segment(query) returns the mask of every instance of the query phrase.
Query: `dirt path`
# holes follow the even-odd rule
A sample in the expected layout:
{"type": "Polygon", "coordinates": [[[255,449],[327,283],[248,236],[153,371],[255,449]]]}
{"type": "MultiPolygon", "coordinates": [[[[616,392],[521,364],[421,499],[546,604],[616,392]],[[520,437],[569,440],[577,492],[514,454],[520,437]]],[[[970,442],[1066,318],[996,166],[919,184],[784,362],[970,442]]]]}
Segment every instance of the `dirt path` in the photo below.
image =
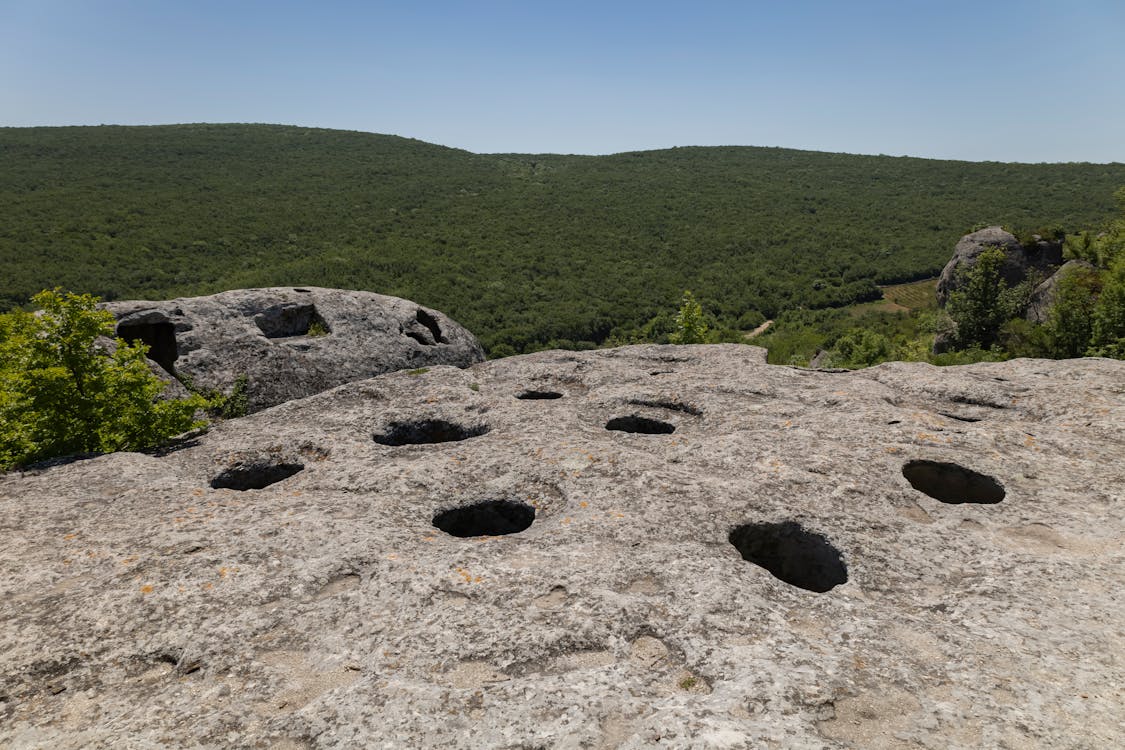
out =
{"type": "Polygon", "coordinates": [[[763,333],[771,326],[774,321],[772,320],[766,320],[765,322],[749,332],[744,334],[744,339],[747,340],[755,338],[763,333]]]}

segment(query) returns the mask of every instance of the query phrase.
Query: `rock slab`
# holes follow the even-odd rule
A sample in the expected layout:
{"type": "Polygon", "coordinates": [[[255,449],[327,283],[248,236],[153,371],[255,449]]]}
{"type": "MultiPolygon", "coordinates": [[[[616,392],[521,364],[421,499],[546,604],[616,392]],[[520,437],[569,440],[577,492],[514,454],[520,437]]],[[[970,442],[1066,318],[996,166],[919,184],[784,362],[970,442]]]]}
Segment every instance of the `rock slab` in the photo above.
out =
{"type": "Polygon", "coordinates": [[[166,455],[117,454],[0,478],[0,746],[16,748],[1015,748],[1105,748],[1122,746],[1125,555],[1125,363],[1101,359],[989,363],[953,368],[895,362],[852,373],[769,366],[756,346],[628,347],[588,353],[548,352],[480,364],[383,375],[234,420],[166,455]]]}
{"type": "Polygon", "coordinates": [[[229,393],[243,377],[250,411],[256,411],[340,385],[390,371],[436,365],[468,366],[484,359],[483,349],[472,334],[442,313],[399,298],[369,292],[310,287],[233,290],[209,296],[159,301],[118,301],[102,305],[117,317],[116,332],[119,337],[149,344],[149,358],[167,372],[199,389],[229,393]]]}

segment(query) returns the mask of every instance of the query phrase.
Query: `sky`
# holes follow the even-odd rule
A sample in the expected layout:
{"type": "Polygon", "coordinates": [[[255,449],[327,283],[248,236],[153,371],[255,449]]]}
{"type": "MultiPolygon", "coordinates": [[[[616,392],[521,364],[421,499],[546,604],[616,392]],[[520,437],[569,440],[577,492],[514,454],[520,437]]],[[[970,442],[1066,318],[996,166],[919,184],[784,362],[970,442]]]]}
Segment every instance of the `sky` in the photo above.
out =
{"type": "Polygon", "coordinates": [[[528,1],[523,2],[208,0],[0,0],[0,126],[259,122],[389,133],[478,152],[599,154],[693,145],[749,145],[952,159],[1035,162],[1125,162],[1125,0],[744,0],[740,2],[528,1]]]}

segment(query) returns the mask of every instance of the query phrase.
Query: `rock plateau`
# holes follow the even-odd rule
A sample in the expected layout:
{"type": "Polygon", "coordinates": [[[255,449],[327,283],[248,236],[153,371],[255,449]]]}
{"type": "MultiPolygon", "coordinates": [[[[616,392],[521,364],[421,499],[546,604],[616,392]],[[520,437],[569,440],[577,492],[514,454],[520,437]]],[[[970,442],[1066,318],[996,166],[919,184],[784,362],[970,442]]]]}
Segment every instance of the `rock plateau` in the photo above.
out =
{"type": "Polygon", "coordinates": [[[756,346],[630,347],[587,353],[549,352],[479,364],[382,375],[230,421],[162,455],[116,454],[0,477],[0,746],[16,748],[1106,748],[1123,746],[1125,362],[1019,360],[951,368],[895,362],[852,373],[769,366],[756,346]]]}

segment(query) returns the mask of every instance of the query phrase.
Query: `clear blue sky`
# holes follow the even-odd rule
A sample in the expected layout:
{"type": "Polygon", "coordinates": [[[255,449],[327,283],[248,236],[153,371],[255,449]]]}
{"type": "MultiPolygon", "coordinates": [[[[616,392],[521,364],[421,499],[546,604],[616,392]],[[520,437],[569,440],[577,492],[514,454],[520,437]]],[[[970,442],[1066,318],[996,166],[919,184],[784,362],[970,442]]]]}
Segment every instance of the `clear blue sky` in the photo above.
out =
{"type": "Polygon", "coordinates": [[[1125,161],[1125,0],[744,0],[740,2],[585,1],[337,2],[167,0],[0,0],[0,125],[147,124],[190,122],[271,122],[396,134],[475,151],[603,153],[684,145],[764,145],[844,152],[1008,161],[1125,161]]]}

